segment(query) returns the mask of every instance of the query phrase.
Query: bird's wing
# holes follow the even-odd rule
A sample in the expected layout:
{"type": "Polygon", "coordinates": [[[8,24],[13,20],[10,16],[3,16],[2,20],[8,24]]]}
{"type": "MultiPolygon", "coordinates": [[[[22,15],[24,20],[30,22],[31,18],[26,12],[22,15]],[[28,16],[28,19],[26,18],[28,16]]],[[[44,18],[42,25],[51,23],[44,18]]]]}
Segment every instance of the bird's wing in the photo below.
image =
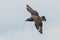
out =
{"type": "Polygon", "coordinates": [[[31,22],[32,21],[34,21],[32,17],[31,17],[26,20],[31,22]]]}
{"type": "Polygon", "coordinates": [[[36,13],[37,15],[38,13],[38,12],[34,10],[28,5],[27,4],[27,9],[31,14],[31,15],[36,13]]]}
{"type": "Polygon", "coordinates": [[[42,34],[43,34],[42,31],[42,27],[35,24],[36,27],[38,31],[42,34]]]}
{"type": "Polygon", "coordinates": [[[42,20],[37,17],[35,17],[34,22],[35,20],[35,25],[38,31],[42,34],[42,20]]]}

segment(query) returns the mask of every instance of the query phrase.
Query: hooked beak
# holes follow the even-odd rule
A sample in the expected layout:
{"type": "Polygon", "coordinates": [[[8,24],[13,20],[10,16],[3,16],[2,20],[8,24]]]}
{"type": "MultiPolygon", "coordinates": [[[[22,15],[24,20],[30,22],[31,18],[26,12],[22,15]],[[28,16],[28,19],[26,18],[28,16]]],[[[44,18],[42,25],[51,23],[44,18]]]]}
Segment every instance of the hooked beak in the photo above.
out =
{"type": "Polygon", "coordinates": [[[45,20],[46,22],[46,19],[45,20]]]}

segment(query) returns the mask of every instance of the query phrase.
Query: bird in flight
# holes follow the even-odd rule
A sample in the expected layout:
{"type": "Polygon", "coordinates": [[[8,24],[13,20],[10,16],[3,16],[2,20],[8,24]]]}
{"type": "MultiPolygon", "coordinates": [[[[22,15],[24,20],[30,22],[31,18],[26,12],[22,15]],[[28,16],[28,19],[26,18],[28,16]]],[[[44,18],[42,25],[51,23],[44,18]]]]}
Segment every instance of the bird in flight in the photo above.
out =
{"type": "Polygon", "coordinates": [[[43,34],[42,29],[43,24],[42,21],[46,21],[46,20],[45,16],[42,16],[40,17],[37,11],[33,10],[29,5],[25,6],[27,7],[27,11],[30,12],[31,15],[32,16],[24,21],[30,21],[30,22],[34,21],[35,25],[35,26],[40,33],[43,34]]]}

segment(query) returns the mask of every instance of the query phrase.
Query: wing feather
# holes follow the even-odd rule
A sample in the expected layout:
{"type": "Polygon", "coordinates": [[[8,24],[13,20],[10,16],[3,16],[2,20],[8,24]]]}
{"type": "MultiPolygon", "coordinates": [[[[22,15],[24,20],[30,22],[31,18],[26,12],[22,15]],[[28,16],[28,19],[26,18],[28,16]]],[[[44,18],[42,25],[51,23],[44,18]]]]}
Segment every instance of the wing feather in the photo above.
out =
{"type": "Polygon", "coordinates": [[[37,15],[35,18],[34,16],[35,25],[38,31],[42,34],[42,21],[37,15]]]}
{"type": "Polygon", "coordinates": [[[31,14],[32,15],[38,15],[38,12],[34,10],[28,5],[27,4],[27,9],[31,14]]]}

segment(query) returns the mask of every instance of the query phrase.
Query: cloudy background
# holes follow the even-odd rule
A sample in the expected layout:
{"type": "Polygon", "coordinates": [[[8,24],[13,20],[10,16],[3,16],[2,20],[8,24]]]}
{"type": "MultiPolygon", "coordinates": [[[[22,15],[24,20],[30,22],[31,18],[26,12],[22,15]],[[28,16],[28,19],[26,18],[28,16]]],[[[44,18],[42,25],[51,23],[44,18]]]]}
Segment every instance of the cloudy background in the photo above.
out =
{"type": "Polygon", "coordinates": [[[60,0],[0,0],[0,40],[60,40],[60,0]],[[43,27],[43,34],[41,35],[37,30],[34,25],[34,23],[30,22],[32,23],[28,22],[25,22],[25,21],[29,16],[30,18],[30,15],[28,11],[27,13],[26,6],[27,4],[31,6],[33,9],[38,11],[40,16],[44,15],[45,16],[46,16],[47,21],[42,23],[44,24],[43,27]]]}

